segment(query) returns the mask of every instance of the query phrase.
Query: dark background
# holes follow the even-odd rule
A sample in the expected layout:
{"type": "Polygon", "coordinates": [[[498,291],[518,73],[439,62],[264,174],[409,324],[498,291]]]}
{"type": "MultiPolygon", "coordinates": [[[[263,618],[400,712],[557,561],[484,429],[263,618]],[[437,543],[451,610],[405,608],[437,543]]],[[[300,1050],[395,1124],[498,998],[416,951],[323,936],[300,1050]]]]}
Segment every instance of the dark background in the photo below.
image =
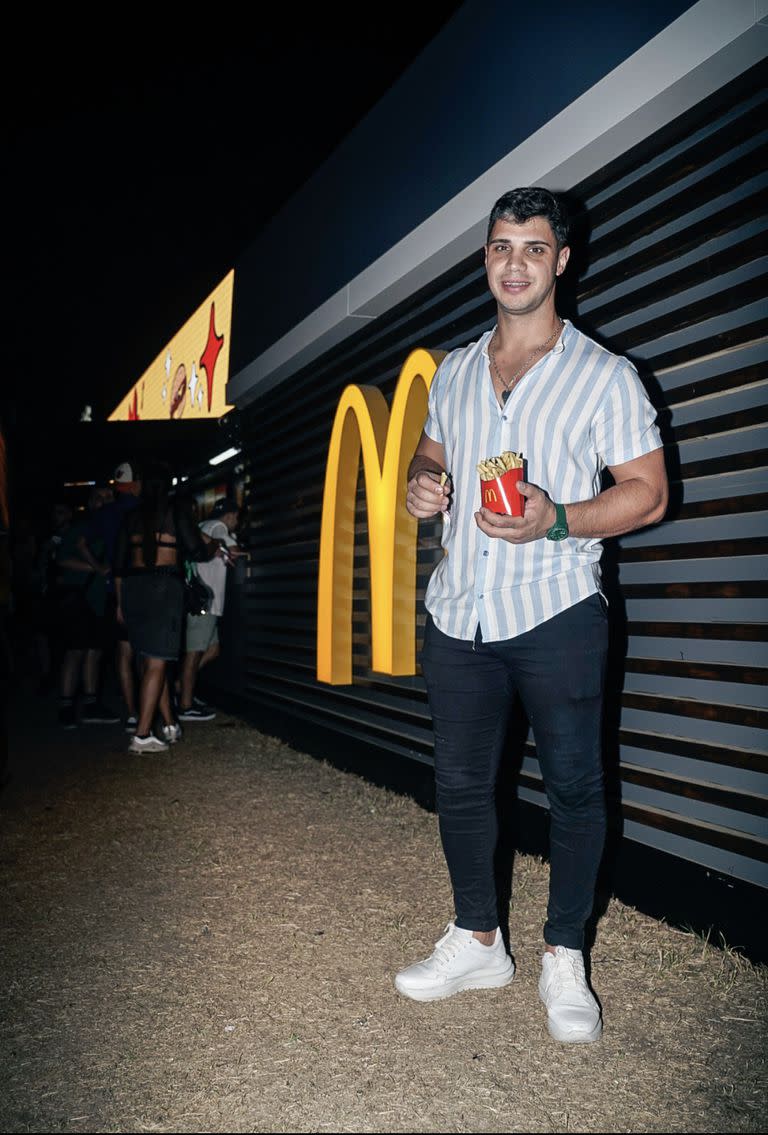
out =
{"type": "MultiPolygon", "coordinates": [[[[12,506],[57,493],[63,480],[102,479],[132,450],[164,445],[170,458],[197,449],[216,424],[104,425],[107,416],[167,342],[219,282],[262,228],[407,68],[461,4],[443,3],[389,8],[371,20],[291,10],[271,15],[267,27],[231,24],[228,16],[202,10],[180,27],[158,27],[155,17],[105,31],[62,17],[60,25],[26,26],[6,43],[16,62],[3,73],[5,225],[5,371],[0,389],[0,419],[8,446],[12,506]],[[79,424],[86,403],[92,407],[92,424],[79,424]]],[[[303,254],[295,271],[312,271],[303,254]]]]}

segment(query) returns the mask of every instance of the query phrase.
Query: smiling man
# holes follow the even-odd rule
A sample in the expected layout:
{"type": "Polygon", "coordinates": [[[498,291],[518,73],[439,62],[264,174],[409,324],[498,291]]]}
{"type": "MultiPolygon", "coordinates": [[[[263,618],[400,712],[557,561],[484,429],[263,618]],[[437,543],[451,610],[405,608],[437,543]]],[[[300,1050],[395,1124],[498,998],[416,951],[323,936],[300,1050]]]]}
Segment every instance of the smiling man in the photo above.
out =
{"type": "Polygon", "coordinates": [[[455,917],[429,957],[399,972],[394,982],[401,995],[426,1002],[464,990],[505,986],[515,970],[501,935],[494,866],[497,839],[496,782],[512,702],[519,696],[531,725],[550,809],[550,886],[539,987],[551,1036],[565,1043],[596,1041],[602,1033],[602,1013],[585,977],[583,949],[606,832],[601,743],[604,673],[607,648],[607,605],[601,590],[601,541],[661,520],[667,506],[667,480],[656,416],[632,363],[602,348],[556,313],[556,283],[569,263],[569,223],[562,199],[537,186],[506,192],[491,209],[484,253],[488,286],[497,306],[497,324],[475,342],[447,354],[433,379],[425,428],[408,472],[406,507],[418,519],[444,516],[442,542],[445,554],[430,578],[425,599],[427,614],[421,660],[433,722],[436,787],[441,838],[453,889],[455,917]],[[478,462],[509,451],[523,456],[527,480],[521,484],[522,517],[481,508],[478,462]],[[602,488],[606,468],[614,483],[602,488]]]}

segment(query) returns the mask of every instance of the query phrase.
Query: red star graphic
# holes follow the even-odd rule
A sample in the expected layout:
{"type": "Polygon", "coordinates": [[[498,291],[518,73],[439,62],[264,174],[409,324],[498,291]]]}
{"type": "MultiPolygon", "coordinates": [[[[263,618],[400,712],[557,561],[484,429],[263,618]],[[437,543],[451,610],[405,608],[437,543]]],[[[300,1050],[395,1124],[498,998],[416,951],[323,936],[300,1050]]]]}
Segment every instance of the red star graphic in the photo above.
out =
{"type": "Polygon", "coordinates": [[[208,337],[205,349],[200,359],[200,366],[205,369],[207,382],[208,410],[211,411],[214,374],[216,363],[223,344],[224,336],[215,334],[215,305],[212,301],[210,315],[208,337]]]}

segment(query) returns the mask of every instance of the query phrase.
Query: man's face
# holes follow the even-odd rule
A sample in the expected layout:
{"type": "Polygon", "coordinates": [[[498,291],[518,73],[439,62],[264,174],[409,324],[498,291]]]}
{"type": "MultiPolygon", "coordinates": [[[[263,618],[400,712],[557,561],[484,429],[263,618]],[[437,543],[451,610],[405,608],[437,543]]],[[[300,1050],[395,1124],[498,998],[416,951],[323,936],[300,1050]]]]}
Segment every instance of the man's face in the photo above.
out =
{"type": "Polygon", "coordinates": [[[235,512],[227,512],[222,515],[222,519],[226,526],[229,532],[233,532],[236,530],[238,523],[238,514],[235,512]]]}
{"type": "Polygon", "coordinates": [[[519,225],[512,220],[499,220],[494,224],[489,241],[485,247],[485,264],[489,287],[500,308],[512,315],[523,315],[533,313],[549,300],[554,291],[556,279],[565,270],[570,250],[566,245],[558,249],[556,238],[548,221],[541,217],[534,217],[519,225]]]}

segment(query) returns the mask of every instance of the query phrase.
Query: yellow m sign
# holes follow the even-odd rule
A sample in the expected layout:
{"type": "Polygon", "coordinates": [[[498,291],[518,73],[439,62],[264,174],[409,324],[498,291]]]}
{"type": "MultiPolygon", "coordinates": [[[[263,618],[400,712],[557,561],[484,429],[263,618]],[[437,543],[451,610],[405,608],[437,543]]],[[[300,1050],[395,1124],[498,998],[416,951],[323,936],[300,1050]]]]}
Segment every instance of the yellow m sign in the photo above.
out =
{"type": "Polygon", "coordinates": [[[420,437],[426,414],[429,385],[445,352],[416,349],[408,356],[401,370],[390,411],[382,394],[376,387],[351,385],[344,390],[337,408],[329,447],[323,499],[318,587],[317,680],[331,684],[349,684],[352,680],[352,608],[355,502],[361,449],[365,482],[368,526],[371,604],[372,670],[393,675],[415,674],[415,605],[417,521],[405,510],[406,470],[420,437]]]}

